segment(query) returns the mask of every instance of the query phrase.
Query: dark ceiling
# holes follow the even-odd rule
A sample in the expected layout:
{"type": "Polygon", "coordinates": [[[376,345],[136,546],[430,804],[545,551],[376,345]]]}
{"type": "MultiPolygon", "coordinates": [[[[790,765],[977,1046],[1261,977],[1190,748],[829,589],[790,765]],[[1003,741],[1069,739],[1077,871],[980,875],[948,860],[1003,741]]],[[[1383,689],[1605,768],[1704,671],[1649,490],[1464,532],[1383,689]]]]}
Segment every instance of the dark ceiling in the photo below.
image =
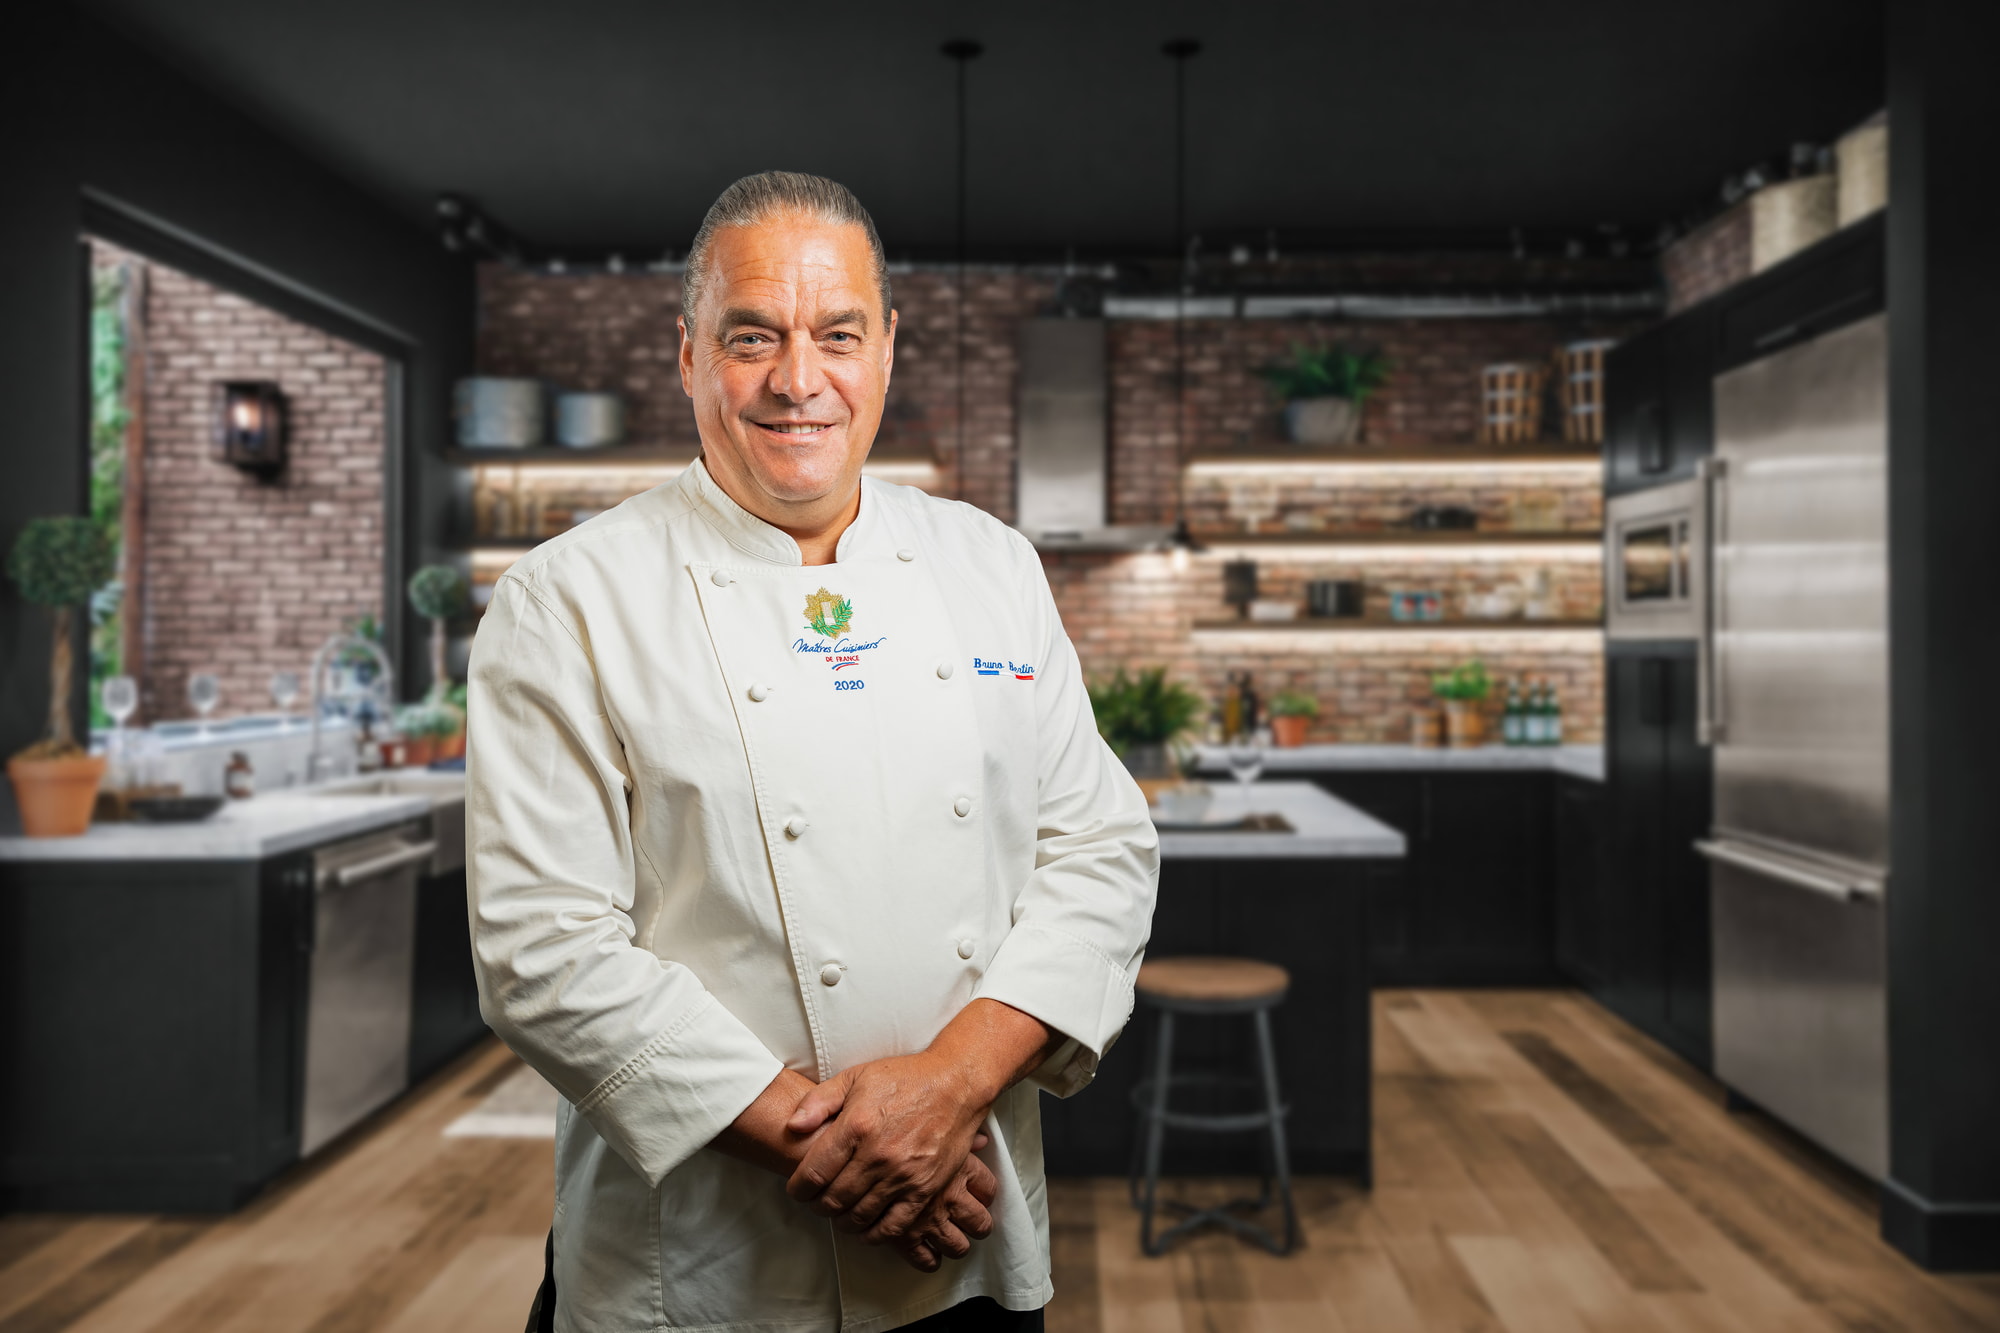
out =
{"type": "Polygon", "coordinates": [[[1277,230],[1289,244],[1392,229],[1582,228],[1606,221],[1648,228],[1704,207],[1724,177],[1800,139],[1828,140],[1883,102],[1882,7],[1878,0],[1597,0],[1560,4],[1435,0],[1377,3],[921,5],[681,4],[645,0],[90,0],[89,7],[413,217],[424,217],[440,191],[462,191],[529,240],[557,246],[683,247],[718,189],[745,172],[776,166],[826,173],[852,185],[875,214],[893,254],[944,254],[953,239],[953,69],[939,43],[968,35],[987,47],[970,69],[970,233],[978,251],[1170,249],[1172,233],[1172,62],[1158,51],[1163,39],[1186,33],[1205,44],[1188,69],[1190,226],[1210,237],[1277,230]]]}

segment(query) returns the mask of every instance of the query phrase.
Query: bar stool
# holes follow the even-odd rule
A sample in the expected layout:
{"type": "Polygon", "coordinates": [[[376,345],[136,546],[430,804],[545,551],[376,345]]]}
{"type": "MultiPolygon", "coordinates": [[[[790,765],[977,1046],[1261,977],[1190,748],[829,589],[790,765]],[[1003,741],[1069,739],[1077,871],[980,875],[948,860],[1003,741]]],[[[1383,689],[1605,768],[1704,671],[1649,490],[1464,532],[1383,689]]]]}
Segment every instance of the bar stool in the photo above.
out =
{"type": "Polygon", "coordinates": [[[1139,1117],[1140,1134],[1130,1179],[1131,1202],[1142,1214],[1141,1244],[1146,1255],[1161,1255],[1172,1240],[1213,1222],[1282,1256],[1297,1244],[1298,1226],[1292,1193],[1285,1123],[1290,1108],[1281,1101],[1269,1016],[1289,990],[1289,975],[1281,966],[1249,959],[1192,956],[1152,959],[1143,963],[1136,984],[1138,1002],[1159,1011],[1153,1072],[1131,1089],[1131,1102],[1139,1117]],[[1199,1209],[1157,1200],[1163,1142],[1167,1128],[1210,1133],[1265,1133],[1266,1165],[1259,1196],[1199,1209]],[[1173,1074],[1172,1065],[1175,1019],[1181,1014],[1207,1016],[1249,1015],[1255,1032],[1258,1072],[1255,1078],[1209,1073],[1173,1074]],[[1255,1091],[1263,1109],[1237,1113],[1189,1112],[1170,1109],[1168,1093],[1174,1089],[1221,1088],[1255,1091]],[[1274,1176],[1284,1215],[1283,1239],[1235,1214],[1261,1211],[1270,1204],[1274,1176]],[[1187,1218],[1155,1237],[1153,1229],[1157,1205],[1188,1212],[1187,1218]]]}

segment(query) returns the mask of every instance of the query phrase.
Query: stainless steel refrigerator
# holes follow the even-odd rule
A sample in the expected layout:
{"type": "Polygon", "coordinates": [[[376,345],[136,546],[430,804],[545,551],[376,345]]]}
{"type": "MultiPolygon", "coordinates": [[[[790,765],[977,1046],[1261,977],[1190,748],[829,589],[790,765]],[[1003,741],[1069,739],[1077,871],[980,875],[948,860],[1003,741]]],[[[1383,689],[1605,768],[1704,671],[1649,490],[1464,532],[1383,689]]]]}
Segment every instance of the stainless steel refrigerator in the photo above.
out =
{"type": "Polygon", "coordinates": [[[1716,452],[1706,465],[1711,543],[1710,601],[1702,676],[1701,722],[1715,754],[1712,835],[1697,845],[1711,863],[1715,1068],[1720,1080],[1873,1178],[1885,1175],[1888,1154],[1884,896],[1890,890],[1886,317],[1877,315],[1716,377],[1716,452]]]}

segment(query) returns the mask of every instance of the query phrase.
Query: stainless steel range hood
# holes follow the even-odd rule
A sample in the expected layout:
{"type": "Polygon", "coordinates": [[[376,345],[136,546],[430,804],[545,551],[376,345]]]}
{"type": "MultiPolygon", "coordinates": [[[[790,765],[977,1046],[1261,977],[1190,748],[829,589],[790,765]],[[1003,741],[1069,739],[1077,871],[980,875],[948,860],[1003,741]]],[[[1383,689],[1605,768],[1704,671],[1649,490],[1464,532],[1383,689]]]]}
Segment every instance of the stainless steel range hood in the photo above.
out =
{"type": "Polygon", "coordinates": [[[1017,527],[1041,550],[1132,551],[1164,548],[1172,532],[1163,526],[1108,526],[1108,399],[1104,320],[1083,318],[1037,318],[1024,321],[1020,337],[1018,428],[1017,527]]]}

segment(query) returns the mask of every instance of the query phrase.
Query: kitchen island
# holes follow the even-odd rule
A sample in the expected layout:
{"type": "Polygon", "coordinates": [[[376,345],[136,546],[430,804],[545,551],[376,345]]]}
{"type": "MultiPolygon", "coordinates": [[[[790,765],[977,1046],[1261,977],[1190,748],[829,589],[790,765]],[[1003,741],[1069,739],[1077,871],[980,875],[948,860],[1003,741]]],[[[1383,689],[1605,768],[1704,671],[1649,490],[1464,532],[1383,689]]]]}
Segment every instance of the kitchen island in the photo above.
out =
{"type": "MultiPolygon", "coordinates": [[[[1370,985],[1367,910],[1372,879],[1395,871],[1406,850],[1405,835],[1307,781],[1275,781],[1244,785],[1216,783],[1207,831],[1163,830],[1161,878],[1148,956],[1232,955],[1278,963],[1291,973],[1291,991],[1272,1019],[1283,1094],[1294,1109],[1288,1123],[1294,1171],[1370,1178],[1370,985]],[[1223,826],[1248,814],[1282,816],[1287,831],[1231,831],[1223,826]]],[[[1093,1085],[1069,1100],[1041,1099],[1047,1169],[1058,1175],[1123,1175],[1129,1170],[1136,1128],[1129,1092],[1143,1074],[1154,1016],[1141,1006],[1122,1039],[1105,1055],[1093,1085]]],[[[1165,1169],[1172,1174],[1254,1174],[1259,1168],[1258,1137],[1170,1134],[1165,1169]]],[[[1177,1029],[1176,1069],[1216,1066],[1247,1073],[1247,1020],[1183,1019],[1177,1029]]]]}
{"type": "Polygon", "coordinates": [[[0,837],[0,980],[10,1014],[0,1047],[15,1093],[0,1110],[0,1208],[65,1211],[229,1211],[287,1167],[329,1142],[484,1033],[471,976],[463,862],[463,777],[401,770],[231,801],[205,821],[176,824],[99,824],[73,839],[0,837]]]}

